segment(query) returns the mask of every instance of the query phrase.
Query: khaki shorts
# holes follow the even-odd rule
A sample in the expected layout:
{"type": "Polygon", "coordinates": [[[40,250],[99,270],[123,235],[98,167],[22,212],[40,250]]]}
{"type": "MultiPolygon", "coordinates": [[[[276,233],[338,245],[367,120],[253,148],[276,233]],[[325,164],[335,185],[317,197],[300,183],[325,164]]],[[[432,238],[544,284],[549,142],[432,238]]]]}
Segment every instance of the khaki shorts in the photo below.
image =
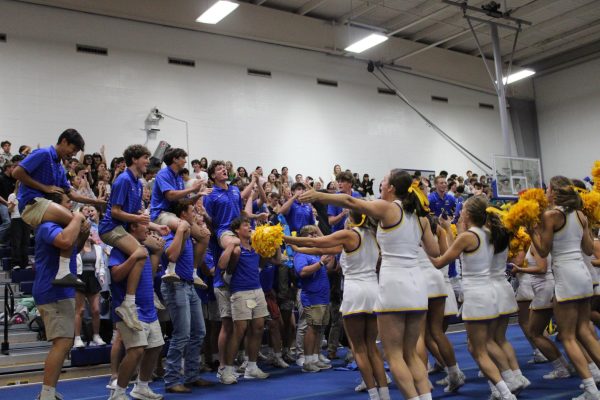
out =
{"type": "Polygon", "coordinates": [[[52,202],[46,198],[40,197],[36,197],[34,200],[35,202],[26,205],[21,216],[22,220],[32,227],[34,229],[41,224],[44,215],[52,202]]]}
{"type": "Polygon", "coordinates": [[[236,236],[233,232],[229,230],[226,230],[222,232],[218,239],[219,244],[221,248],[225,248],[224,247],[222,243],[222,238],[229,236],[233,236],[234,237],[236,236]]]}
{"type": "Polygon", "coordinates": [[[159,347],[165,344],[159,322],[157,320],[150,323],[140,322],[143,327],[142,331],[134,330],[126,326],[124,322],[120,321],[115,324],[120,334],[126,350],[127,349],[138,347],[143,347],[149,349],[159,347]]]}
{"type": "Polygon", "coordinates": [[[125,236],[129,235],[123,226],[120,225],[112,230],[101,235],[100,238],[102,242],[112,247],[117,247],[117,242],[125,236]]]}
{"type": "Polygon", "coordinates": [[[159,225],[164,225],[169,226],[169,222],[173,220],[178,220],[179,218],[173,213],[165,211],[162,211],[158,216],[153,222],[159,225]]]}
{"type": "Polygon", "coordinates": [[[71,298],[72,299],[64,299],[56,302],[40,305],[37,307],[44,323],[47,340],[51,341],[57,338],[74,338],[75,299],[71,298]]]}
{"type": "Polygon", "coordinates": [[[256,289],[254,290],[242,291],[231,294],[231,303],[232,317],[233,321],[245,320],[249,320],[267,317],[269,313],[264,293],[261,289],[256,289]]]}
{"type": "Polygon", "coordinates": [[[312,305],[314,306],[303,307],[303,313],[305,318],[308,326],[324,326],[328,325],[330,313],[329,312],[329,305],[312,305]]]}
{"type": "Polygon", "coordinates": [[[231,299],[231,295],[228,288],[222,287],[214,287],[214,293],[217,300],[218,310],[220,318],[232,318],[231,299]]]}

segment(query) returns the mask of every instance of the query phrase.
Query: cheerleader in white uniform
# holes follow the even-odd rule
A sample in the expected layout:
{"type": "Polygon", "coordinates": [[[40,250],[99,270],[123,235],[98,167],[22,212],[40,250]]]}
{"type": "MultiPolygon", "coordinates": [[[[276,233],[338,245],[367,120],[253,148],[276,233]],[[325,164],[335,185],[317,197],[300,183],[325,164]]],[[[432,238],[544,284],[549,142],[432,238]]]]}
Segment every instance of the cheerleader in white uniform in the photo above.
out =
{"type": "Polygon", "coordinates": [[[490,270],[494,254],[494,245],[506,232],[496,224],[492,224],[487,211],[488,202],[486,196],[475,196],[465,201],[458,224],[465,224],[458,230],[462,232],[454,240],[451,232],[450,223],[442,219],[439,220],[447,233],[451,246],[439,257],[431,259],[434,266],[441,268],[460,256],[462,260],[462,277],[464,301],[462,308],[462,316],[466,328],[472,356],[485,376],[492,382],[499,393],[501,399],[515,399],[509,388],[489,355],[487,345],[489,341],[488,328],[492,321],[498,318],[499,314],[496,291],[490,289],[491,283],[490,270]]]}
{"type": "Polygon", "coordinates": [[[494,225],[497,232],[501,232],[499,239],[495,243],[490,273],[491,281],[491,286],[495,292],[499,317],[491,322],[488,328],[488,333],[491,339],[488,344],[488,350],[499,369],[503,378],[513,393],[518,392],[531,384],[529,380],[522,375],[514,349],[506,337],[506,333],[508,326],[509,316],[517,312],[518,308],[513,289],[506,277],[506,270],[510,235],[503,226],[497,214],[488,214],[488,225],[494,225]]]}
{"type": "MultiPolygon", "coordinates": [[[[424,341],[427,348],[446,370],[448,376],[437,383],[446,386],[444,392],[454,392],[464,385],[465,376],[459,368],[457,363],[453,346],[446,336],[444,328],[444,319],[445,303],[450,296],[455,297],[452,288],[448,289],[442,272],[434,267],[426,253],[421,246],[419,253],[418,262],[424,274],[428,290],[428,308],[424,333],[424,341]]],[[[434,217],[428,216],[431,231],[436,233],[438,244],[442,241],[441,247],[447,248],[446,233],[439,225],[434,217]]],[[[427,352],[423,345],[420,351],[425,364],[427,363],[427,352]]]]}
{"type": "Polygon", "coordinates": [[[344,277],[343,299],[340,310],[343,317],[344,327],[352,349],[353,354],[371,399],[390,400],[389,391],[382,357],[376,345],[378,333],[376,316],[374,312],[378,289],[378,282],[376,269],[379,256],[379,249],[375,236],[375,228],[366,217],[353,211],[349,217],[348,229],[338,231],[330,235],[312,238],[306,237],[284,237],[286,243],[301,247],[298,251],[306,253],[316,250],[323,254],[341,253],[340,263],[344,277]]]}
{"type": "MultiPolygon", "coordinates": [[[[600,270],[597,269],[600,267],[600,242],[598,238],[598,228],[594,228],[592,232],[594,239],[594,247],[592,256],[589,257],[589,265],[592,267],[596,277],[596,281],[594,284],[594,296],[592,299],[592,306],[591,319],[596,327],[600,327],[600,286],[597,281],[600,281],[600,270]]],[[[584,255],[585,260],[587,256],[584,255]]]]}
{"type": "Polygon", "coordinates": [[[378,326],[384,349],[397,385],[406,400],[427,400],[432,398],[426,368],[416,352],[416,344],[428,305],[427,286],[417,260],[420,242],[429,256],[439,256],[438,244],[429,227],[429,221],[424,217],[427,213],[426,198],[417,186],[412,186],[412,177],[405,171],[395,169],[383,178],[381,189],[382,200],[366,201],[342,194],[332,194],[310,191],[300,197],[301,202],[318,202],[335,205],[359,212],[380,221],[376,237],[381,250],[382,259],[379,278],[378,297],[375,309],[377,314],[378,326]]]}
{"type": "Polygon", "coordinates": [[[554,276],[552,272],[550,255],[546,258],[541,258],[536,252],[534,247],[530,246],[525,257],[527,267],[514,266],[514,270],[520,274],[530,276],[534,298],[530,306],[530,311],[528,329],[528,333],[537,349],[551,362],[554,368],[551,372],[543,376],[546,379],[558,379],[570,377],[569,364],[553,341],[547,338],[544,334],[546,327],[551,319],[553,314],[554,276]]]}
{"type": "Polygon", "coordinates": [[[532,242],[538,254],[543,258],[552,253],[552,269],[555,279],[555,302],[554,311],[559,327],[564,348],[579,375],[583,380],[584,393],[577,400],[600,399],[600,394],[592,376],[589,366],[578,344],[578,341],[596,364],[600,365],[600,345],[590,329],[590,299],[593,294],[592,278],[583,260],[582,252],[589,255],[593,253],[593,240],[588,227],[588,221],[580,210],[582,202],[570,179],[560,176],[556,176],[551,179],[547,192],[548,199],[553,208],[543,213],[541,224],[535,229],[528,227],[532,242]]]}

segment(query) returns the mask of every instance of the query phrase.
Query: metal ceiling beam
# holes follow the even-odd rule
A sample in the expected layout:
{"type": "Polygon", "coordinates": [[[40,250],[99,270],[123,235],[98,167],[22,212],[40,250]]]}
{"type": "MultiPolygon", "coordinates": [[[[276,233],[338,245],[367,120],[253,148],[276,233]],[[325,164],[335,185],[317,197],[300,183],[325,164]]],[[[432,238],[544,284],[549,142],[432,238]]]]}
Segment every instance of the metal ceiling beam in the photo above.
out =
{"type": "Polygon", "coordinates": [[[254,4],[259,6],[263,4],[268,0],[253,0],[253,4],[254,4]]]}
{"type": "Polygon", "coordinates": [[[547,50],[542,53],[534,54],[528,57],[518,61],[522,65],[528,65],[537,61],[540,61],[566,51],[573,50],[579,47],[591,44],[596,43],[600,40],[600,31],[597,31],[572,40],[561,44],[555,47],[551,48],[547,50]]]}
{"type": "Polygon", "coordinates": [[[405,30],[409,29],[426,21],[432,18],[436,15],[443,11],[444,11],[450,6],[445,6],[435,11],[416,20],[411,22],[408,24],[389,32],[389,35],[392,36],[397,34],[405,30]]]}
{"type": "Polygon", "coordinates": [[[439,0],[427,0],[417,6],[403,12],[383,22],[382,25],[391,31],[399,28],[404,31],[402,27],[407,24],[413,24],[414,18],[422,19],[423,18],[430,18],[431,15],[437,13],[440,9],[438,8],[440,4],[439,0]]]}
{"type": "Polygon", "coordinates": [[[329,0],[310,0],[297,10],[296,13],[300,15],[304,15],[310,12],[324,4],[324,3],[328,1],[329,0]]]}
{"type": "Polygon", "coordinates": [[[373,10],[383,3],[385,0],[373,0],[369,1],[363,1],[363,4],[359,6],[347,13],[338,18],[335,22],[339,25],[346,24],[350,20],[365,14],[373,10]]]}
{"type": "MultiPolygon", "coordinates": [[[[575,8],[546,20],[535,24],[531,26],[524,26],[520,37],[527,37],[528,33],[537,31],[554,26],[556,23],[564,22],[565,18],[574,18],[588,13],[592,10],[600,6],[600,2],[593,0],[591,2],[575,8]]],[[[514,36],[514,32],[510,32],[501,38],[501,40],[513,41],[514,36]]],[[[482,45],[483,51],[491,50],[492,45],[489,42],[482,45]]],[[[476,56],[480,53],[476,47],[475,49],[468,53],[476,56]]],[[[557,0],[550,0],[553,2],[557,0]]]]}

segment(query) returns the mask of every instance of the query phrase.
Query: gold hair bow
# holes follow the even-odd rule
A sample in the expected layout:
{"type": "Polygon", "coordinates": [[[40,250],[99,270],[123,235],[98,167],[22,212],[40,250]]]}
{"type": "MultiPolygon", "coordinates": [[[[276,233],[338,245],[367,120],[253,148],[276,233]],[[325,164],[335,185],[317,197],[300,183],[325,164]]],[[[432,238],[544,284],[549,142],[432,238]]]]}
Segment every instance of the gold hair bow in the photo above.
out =
{"type": "Polygon", "coordinates": [[[428,212],[430,211],[429,206],[429,201],[427,197],[421,190],[419,186],[420,181],[413,181],[411,185],[408,189],[408,193],[412,193],[416,194],[424,210],[428,212]]]}
{"type": "Polygon", "coordinates": [[[366,215],[364,214],[363,213],[361,219],[360,223],[356,224],[352,223],[349,223],[348,226],[352,228],[355,227],[360,227],[365,223],[366,219],[366,215]]]}

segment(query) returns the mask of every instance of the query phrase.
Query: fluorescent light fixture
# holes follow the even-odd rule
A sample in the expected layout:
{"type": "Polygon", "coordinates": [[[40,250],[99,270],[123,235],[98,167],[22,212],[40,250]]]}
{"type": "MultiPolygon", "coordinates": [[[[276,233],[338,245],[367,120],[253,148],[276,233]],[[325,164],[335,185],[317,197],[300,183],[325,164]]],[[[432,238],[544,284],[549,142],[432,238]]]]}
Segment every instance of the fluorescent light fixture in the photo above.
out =
{"type": "Polygon", "coordinates": [[[202,14],[195,21],[208,24],[216,24],[236,9],[240,5],[230,1],[223,0],[219,0],[211,7],[202,14]]]}
{"type": "Polygon", "coordinates": [[[510,84],[528,77],[534,75],[536,71],[529,69],[524,69],[520,71],[512,74],[508,76],[508,78],[504,77],[503,82],[505,85],[510,84]]]}
{"type": "Polygon", "coordinates": [[[387,36],[380,34],[374,33],[360,40],[345,48],[346,51],[356,53],[360,53],[368,49],[386,41],[388,38],[387,36]]]}

